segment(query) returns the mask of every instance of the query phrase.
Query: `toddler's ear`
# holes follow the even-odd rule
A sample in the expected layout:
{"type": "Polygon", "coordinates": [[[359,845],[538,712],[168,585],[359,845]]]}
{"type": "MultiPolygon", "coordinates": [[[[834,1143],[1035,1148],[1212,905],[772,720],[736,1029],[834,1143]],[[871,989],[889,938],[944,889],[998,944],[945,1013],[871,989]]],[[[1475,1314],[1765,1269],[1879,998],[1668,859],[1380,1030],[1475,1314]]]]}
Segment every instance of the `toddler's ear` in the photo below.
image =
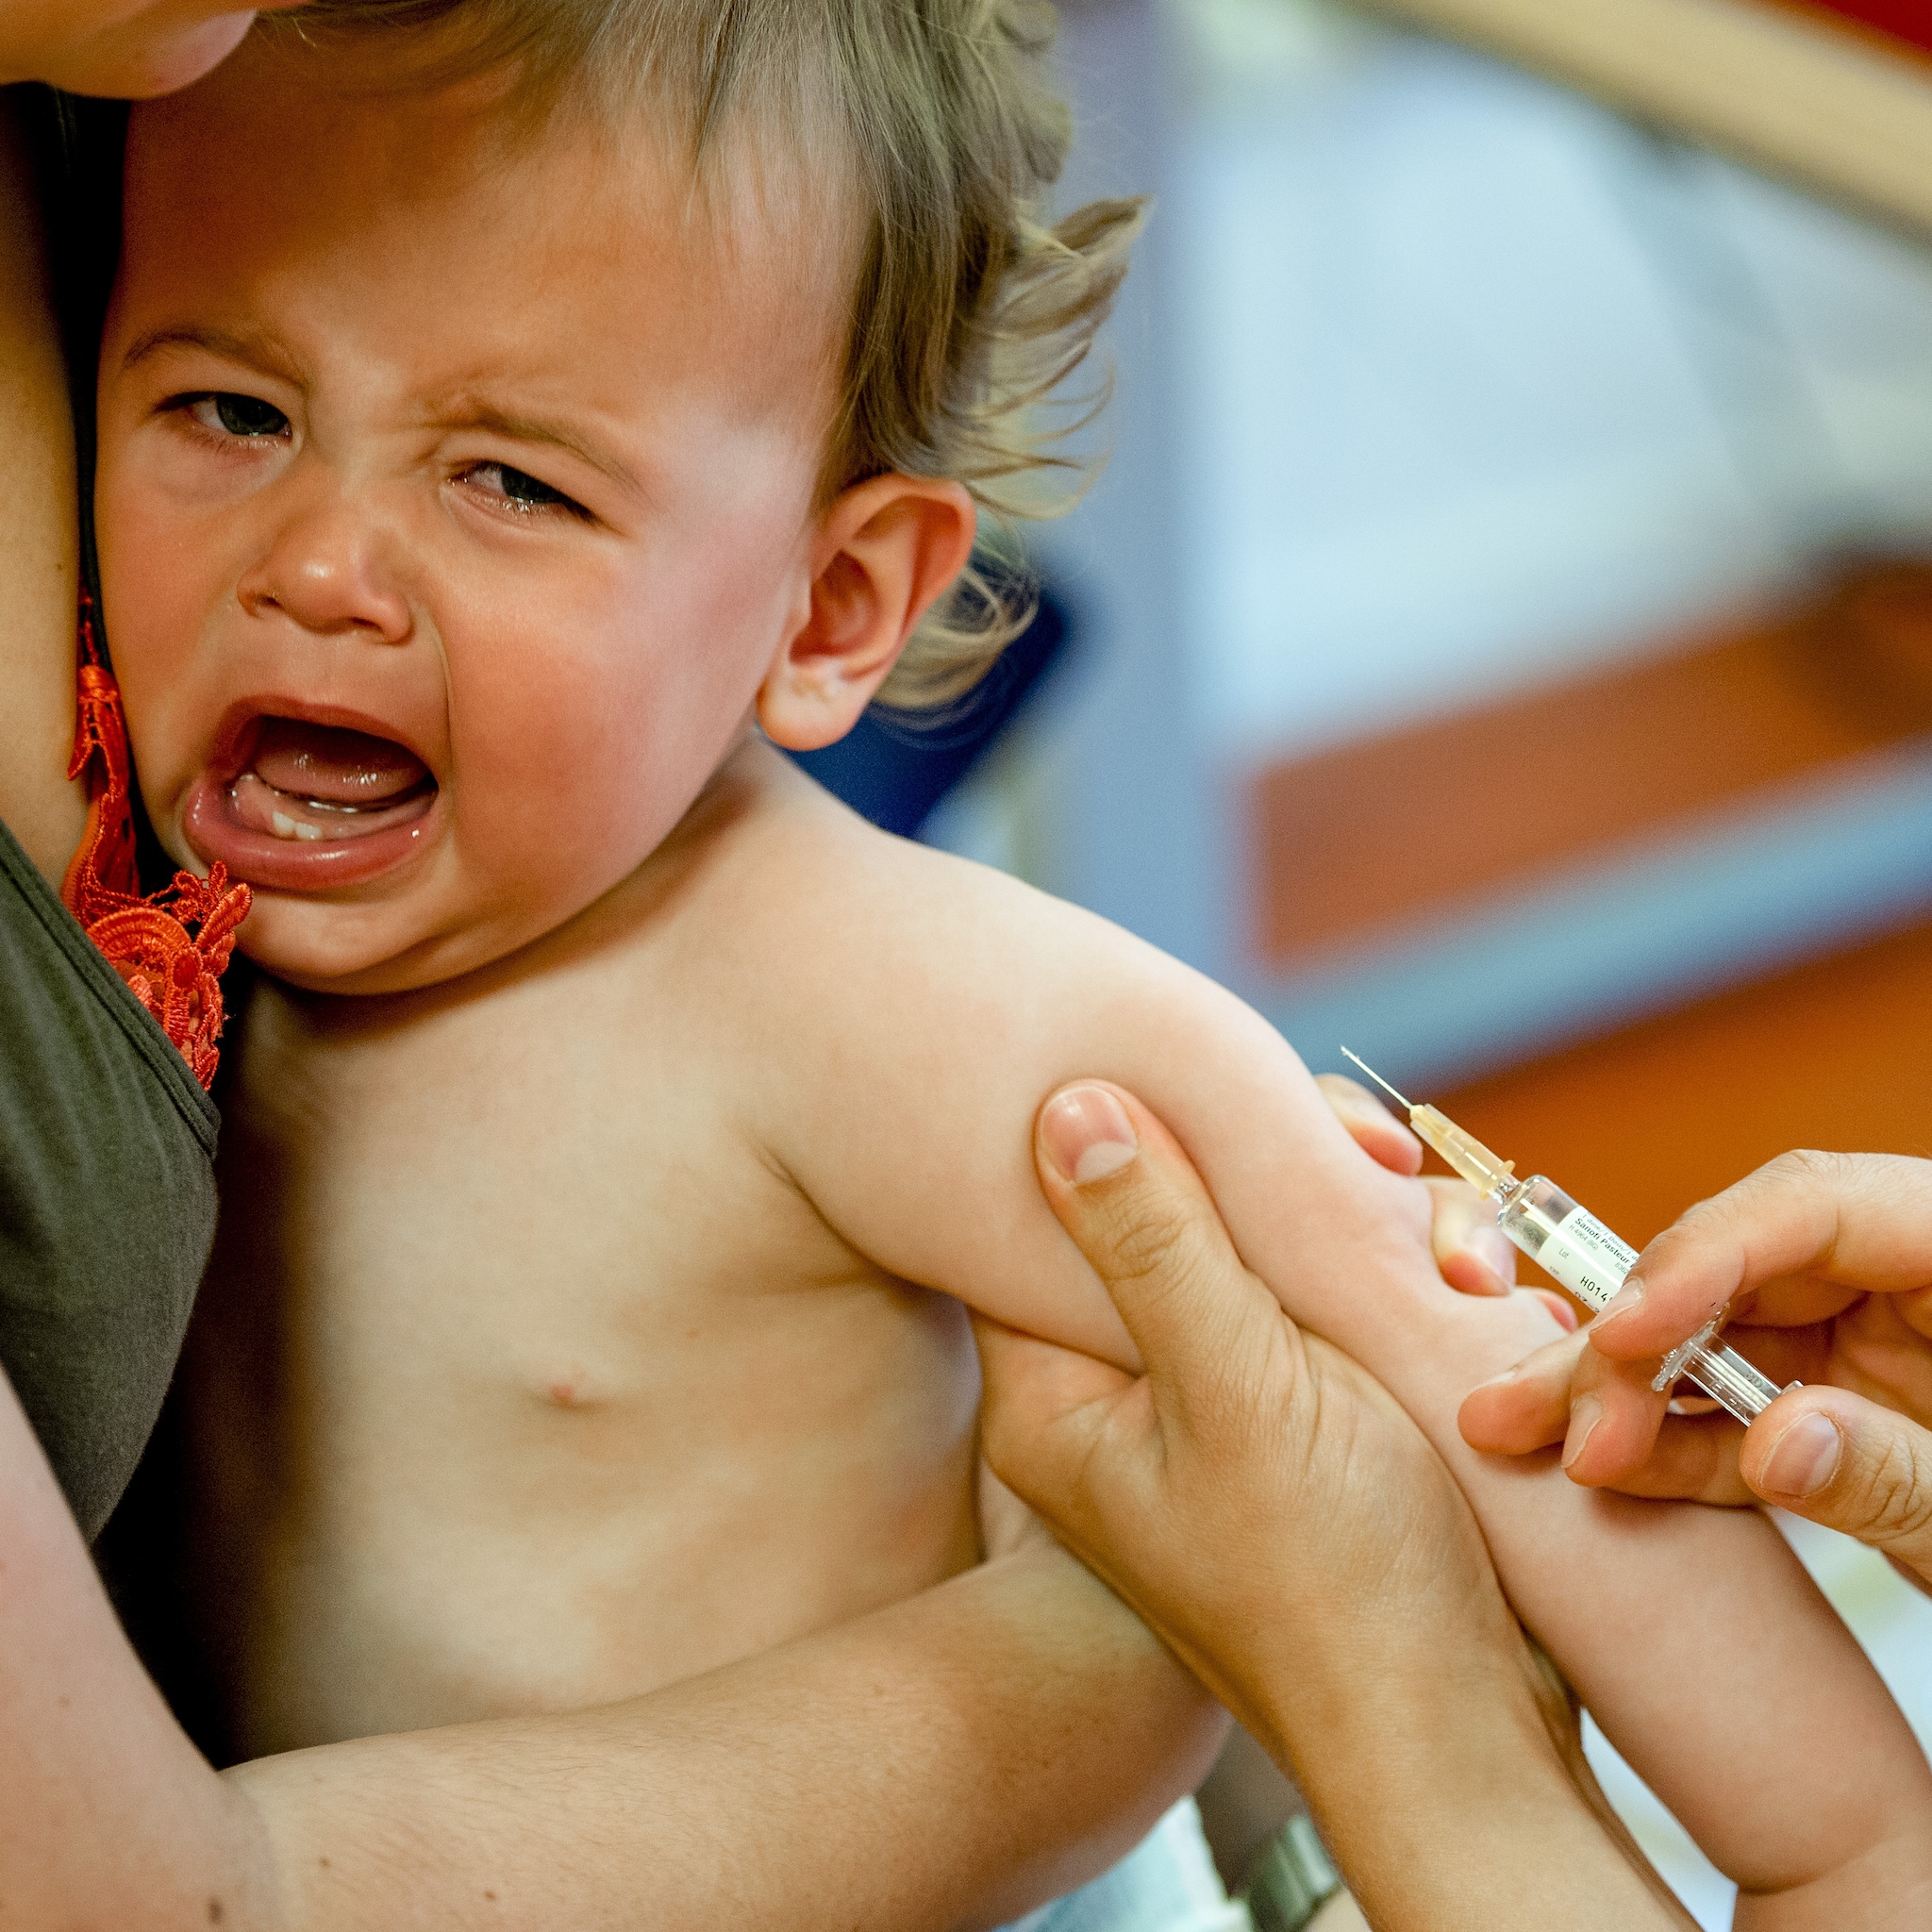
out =
{"type": "Polygon", "coordinates": [[[891,474],[868,479],[842,493],[824,515],[814,542],[808,612],[802,626],[781,646],[758,694],[758,721],[772,741],[793,750],[812,750],[831,743],[847,734],[891,669],[922,616],[966,565],[977,528],[974,507],[967,491],[958,483],[891,474]]]}

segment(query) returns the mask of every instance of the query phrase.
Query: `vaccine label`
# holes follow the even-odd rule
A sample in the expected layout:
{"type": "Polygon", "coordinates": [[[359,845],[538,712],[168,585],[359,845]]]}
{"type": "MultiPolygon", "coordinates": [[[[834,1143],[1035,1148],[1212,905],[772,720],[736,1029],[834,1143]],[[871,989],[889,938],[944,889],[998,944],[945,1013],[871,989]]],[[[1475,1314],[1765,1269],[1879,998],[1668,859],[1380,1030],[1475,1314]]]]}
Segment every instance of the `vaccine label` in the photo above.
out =
{"type": "Polygon", "coordinates": [[[1601,1309],[1615,1293],[1639,1255],[1586,1209],[1579,1207],[1572,1211],[1546,1239],[1535,1259],[1552,1276],[1594,1309],[1601,1309]]]}

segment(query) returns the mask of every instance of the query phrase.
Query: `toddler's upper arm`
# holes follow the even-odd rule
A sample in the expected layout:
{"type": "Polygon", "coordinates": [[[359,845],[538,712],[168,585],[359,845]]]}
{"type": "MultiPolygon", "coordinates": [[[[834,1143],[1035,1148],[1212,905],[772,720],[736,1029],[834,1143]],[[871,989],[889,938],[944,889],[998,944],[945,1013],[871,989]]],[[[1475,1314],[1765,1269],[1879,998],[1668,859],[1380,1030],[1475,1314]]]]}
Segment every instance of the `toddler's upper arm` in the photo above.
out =
{"type": "Polygon", "coordinates": [[[918,855],[911,906],[894,894],[895,916],[870,921],[824,999],[806,1007],[824,1025],[787,1055],[786,1109],[797,1122],[775,1149],[831,1224],[891,1272],[946,1291],[1009,1324],[1129,1363],[1132,1348],[1106,1294],[1047,1208],[1033,1174],[1032,1129],[1037,1108],[1056,1083],[1086,1074],[1133,1090],[1173,1128],[1203,1173],[1243,1256],[1298,1318],[1382,1370],[1395,1322],[1414,1323],[1417,1347],[1439,1322],[1487,1333],[1470,1358],[1472,1382],[1557,1331],[1545,1314],[1527,1302],[1476,1304],[1445,1288],[1429,1258],[1424,1191],[1378,1168],[1349,1141],[1294,1053],[1273,1028],[1224,990],[1103,922],[982,872],[918,855]]]}

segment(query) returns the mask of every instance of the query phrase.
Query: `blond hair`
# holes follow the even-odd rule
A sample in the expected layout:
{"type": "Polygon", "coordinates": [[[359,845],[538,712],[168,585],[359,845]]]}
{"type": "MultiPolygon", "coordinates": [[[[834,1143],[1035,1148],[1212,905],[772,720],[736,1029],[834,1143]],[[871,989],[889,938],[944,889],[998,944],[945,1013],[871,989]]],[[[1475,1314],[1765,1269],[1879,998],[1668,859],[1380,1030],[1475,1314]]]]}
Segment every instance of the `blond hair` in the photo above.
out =
{"type": "MultiPolygon", "coordinates": [[[[1055,18],[1045,0],[315,0],[291,13],[261,15],[257,32],[315,40],[334,33],[416,32],[425,42],[422,76],[434,82],[503,74],[513,104],[545,112],[566,103],[610,114],[645,91],[688,134],[693,168],[714,167],[724,135],[745,127],[785,135],[806,165],[829,134],[858,198],[866,230],[849,313],[840,406],[824,461],[826,493],[888,471],[962,483],[998,537],[1013,539],[1016,520],[1058,516],[1080,497],[1096,463],[1064,447],[1104,407],[1108,384],[1068,403],[1058,391],[1087,357],[1124,272],[1144,211],[1140,200],[1096,201],[1050,225],[1045,200],[1068,152],[1072,121],[1044,71],[1055,18]]],[[[971,687],[1031,618],[1034,592],[1024,572],[973,565],[925,617],[880,695],[908,708],[944,703],[971,687]]]]}

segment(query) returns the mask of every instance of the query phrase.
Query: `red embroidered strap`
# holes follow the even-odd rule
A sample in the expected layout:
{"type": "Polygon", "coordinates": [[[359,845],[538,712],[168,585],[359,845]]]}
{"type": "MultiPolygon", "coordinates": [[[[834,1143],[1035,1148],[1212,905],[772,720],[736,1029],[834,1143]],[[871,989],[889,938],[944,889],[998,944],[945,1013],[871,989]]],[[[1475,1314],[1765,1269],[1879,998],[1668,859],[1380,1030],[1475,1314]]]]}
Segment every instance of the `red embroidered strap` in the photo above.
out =
{"type": "Polygon", "coordinates": [[[77,720],[70,779],[86,773],[90,801],[85,834],[62,881],[61,897],[89,937],[160,1024],[206,1091],[213,1081],[225,1012],[219,979],[232,954],[235,934],[251,905],[247,884],[228,885],[225,867],[217,861],[206,881],[181,870],[167,889],[144,899],[139,891],[131,807],[131,767],[118,686],[100,658],[94,635],[91,599],[83,592],[80,613],[77,720]]]}

